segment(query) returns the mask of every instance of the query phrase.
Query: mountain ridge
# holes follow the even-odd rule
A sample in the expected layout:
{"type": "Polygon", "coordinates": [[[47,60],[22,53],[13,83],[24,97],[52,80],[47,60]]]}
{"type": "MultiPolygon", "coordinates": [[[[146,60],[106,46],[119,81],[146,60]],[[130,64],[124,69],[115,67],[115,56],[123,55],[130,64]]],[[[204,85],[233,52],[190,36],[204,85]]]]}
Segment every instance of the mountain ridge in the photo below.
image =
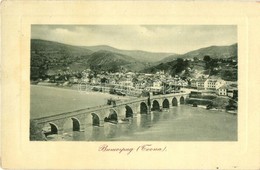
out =
{"type": "Polygon", "coordinates": [[[94,46],[81,46],[84,48],[91,50],[95,52],[101,50],[99,49],[104,49],[109,51],[119,53],[130,56],[143,62],[155,62],[159,61],[164,58],[170,55],[174,55],[176,53],[158,52],[152,52],[141,50],[128,50],[120,49],[106,45],[98,45],[94,46]]]}
{"type": "Polygon", "coordinates": [[[204,59],[202,58],[206,55],[208,55],[212,58],[224,58],[237,57],[237,43],[235,43],[230,45],[224,46],[220,46],[214,45],[207,47],[205,47],[190,51],[186,53],[182,54],[171,55],[165,58],[158,62],[159,63],[164,63],[172,61],[178,58],[189,59],[196,57],[199,59],[204,59]],[[224,54],[223,51],[226,51],[224,54]]]}
{"type": "MultiPolygon", "coordinates": [[[[138,51],[137,53],[130,50],[131,55],[127,55],[127,50],[123,50],[124,53],[120,53],[120,50],[113,47],[108,46],[104,45],[91,47],[92,49],[91,51],[90,47],[69,45],[53,41],[44,40],[36,39],[31,39],[31,74],[34,75],[45,74],[49,71],[56,72],[60,70],[65,70],[69,68],[70,70],[79,71],[89,68],[99,71],[99,70],[112,72],[125,70],[126,71],[131,71],[154,70],[170,68],[175,67],[176,63],[171,63],[179,58],[186,59],[192,59],[196,58],[201,59],[206,55],[208,55],[212,58],[237,58],[237,43],[227,46],[214,46],[206,47],[191,51],[184,54],[174,54],[169,56],[157,61],[149,60],[150,52],[144,53],[144,55],[148,58],[144,59],[139,55],[143,55],[142,50],[138,51]]],[[[182,66],[176,70],[182,70],[182,66]]],[[[153,57],[158,55],[161,53],[157,53],[153,57]]]]}

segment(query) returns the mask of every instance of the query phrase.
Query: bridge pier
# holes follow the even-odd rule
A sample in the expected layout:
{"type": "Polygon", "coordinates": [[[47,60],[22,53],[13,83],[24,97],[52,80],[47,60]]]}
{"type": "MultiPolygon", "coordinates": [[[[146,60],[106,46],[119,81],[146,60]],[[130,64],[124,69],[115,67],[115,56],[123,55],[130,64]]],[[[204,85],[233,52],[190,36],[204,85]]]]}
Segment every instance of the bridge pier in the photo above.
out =
{"type": "Polygon", "coordinates": [[[151,114],[151,106],[148,106],[147,113],[147,114],[151,114]]]}
{"type": "Polygon", "coordinates": [[[90,120],[88,122],[88,118],[89,120],[91,116],[90,117],[88,113],[83,113],[85,114],[75,116],[74,118],[76,118],[76,119],[79,124],[79,129],[77,129],[75,130],[82,131],[86,131],[84,130],[88,127],[86,126],[89,125],[91,123],[90,120]]]}
{"type": "Polygon", "coordinates": [[[58,128],[58,135],[62,135],[64,133],[64,129],[62,128],[58,128]]]}
{"type": "Polygon", "coordinates": [[[100,124],[99,127],[104,127],[104,122],[105,124],[104,120],[100,120],[100,124]]]}

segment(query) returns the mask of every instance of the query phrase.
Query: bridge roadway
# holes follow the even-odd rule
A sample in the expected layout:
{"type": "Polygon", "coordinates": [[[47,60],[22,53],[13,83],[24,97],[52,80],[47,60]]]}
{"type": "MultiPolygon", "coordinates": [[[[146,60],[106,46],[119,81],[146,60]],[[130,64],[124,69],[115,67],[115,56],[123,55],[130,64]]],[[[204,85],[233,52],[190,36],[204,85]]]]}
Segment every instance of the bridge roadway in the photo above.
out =
{"type": "Polygon", "coordinates": [[[133,117],[137,116],[138,113],[143,114],[149,114],[151,110],[158,110],[170,108],[184,103],[186,99],[189,95],[189,93],[174,93],[172,94],[161,95],[151,96],[150,99],[150,107],[149,104],[148,97],[136,98],[138,99],[123,101],[118,101],[115,106],[111,105],[106,105],[90,107],[89,108],[77,110],[39,118],[32,120],[38,127],[42,129],[47,126],[50,126],[51,134],[62,134],[63,130],[64,124],[71,121],[73,131],[83,131],[88,126],[103,126],[105,118],[115,122],[126,118],[133,117]]]}

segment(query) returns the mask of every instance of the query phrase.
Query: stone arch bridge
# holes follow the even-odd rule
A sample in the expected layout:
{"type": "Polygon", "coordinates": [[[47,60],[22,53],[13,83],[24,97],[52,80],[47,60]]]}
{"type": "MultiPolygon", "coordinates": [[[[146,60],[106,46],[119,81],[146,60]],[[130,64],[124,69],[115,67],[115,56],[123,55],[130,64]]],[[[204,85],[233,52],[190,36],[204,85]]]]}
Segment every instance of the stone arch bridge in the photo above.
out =
{"type": "Polygon", "coordinates": [[[129,118],[137,116],[137,114],[150,114],[151,111],[159,111],[163,109],[168,109],[179,105],[184,104],[186,99],[190,95],[187,93],[175,93],[173,94],[161,95],[151,96],[149,100],[148,97],[137,98],[137,99],[118,102],[114,105],[109,105],[97,106],[70,112],[67,112],[50,116],[35,119],[31,120],[36,124],[37,127],[42,129],[47,126],[49,126],[51,130],[47,133],[54,134],[62,134],[64,129],[64,125],[69,121],[72,125],[71,130],[76,131],[84,131],[86,127],[93,126],[103,126],[104,122],[109,121],[116,123],[119,120],[125,120],[129,118]]]}

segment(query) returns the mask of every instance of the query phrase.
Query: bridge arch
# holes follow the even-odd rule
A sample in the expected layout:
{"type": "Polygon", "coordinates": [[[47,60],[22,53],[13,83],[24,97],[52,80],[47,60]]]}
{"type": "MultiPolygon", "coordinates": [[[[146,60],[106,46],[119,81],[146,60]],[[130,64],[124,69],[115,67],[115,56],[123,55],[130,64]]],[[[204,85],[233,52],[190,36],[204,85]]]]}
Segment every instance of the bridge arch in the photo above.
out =
{"type": "Polygon", "coordinates": [[[51,122],[49,124],[51,127],[51,132],[54,134],[58,134],[58,126],[55,124],[51,122]]]}
{"type": "Polygon", "coordinates": [[[63,130],[64,132],[75,131],[80,131],[80,122],[78,118],[74,117],[70,117],[66,119],[64,119],[62,126],[63,126],[63,130]]]}
{"type": "Polygon", "coordinates": [[[58,134],[58,126],[55,124],[51,122],[50,122],[46,124],[45,124],[42,130],[44,135],[47,137],[49,135],[58,134]]]}
{"type": "Polygon", "coordinates": [[[162,106],[164,107],[162,108],[169,108],[170,106],[168,99],[164,99],[163,102],[162,106]]]}
{"type": "Polygon", "coordinates": [[[131,117],[133,117],[133,112],[132,108],[128,105],[125,106],[126,111],[125,116],[126,118],[131,117]]]}
{"type": "Polygon", "coordinates": [[[100,120],[99,116],[95,113],[91,113],[92,117],[92,126],[100,126],[100,120]]]}
{"type": "Polygon", "coordinates": [[[178,106],[178,101],[176,97],[175,96],[172,100],[172,106],[178,106]]]}
{"type": "Polygon", "coordinates": [[[180,99],[180,104],[185,104],[185,100],[183,96],[181,96],[180,99]]]}
{"type": "Polygon", "coordinates": [[[157,100],[153,100],[152,105],[152,111],[159,111],[160,110],[160,106],[158,101],[157,100]]]}
{"type": "Polygon", "coordinates": [[[71,118],[72,120],[72,130],[75,131],[80,131],[80,122],[77,118],[73,117],[71,118]]]}
{"type": "Polygon", "coordinates": [[[141,102],[140,105],[140,114],[148,114],[148,107],[145,102],[141,102]]]}
{"type": "Polygon", "coordinates": [[[117,122],[118,120],[118,115],[116,110],[112,108],[111,107],[109,115],[107,116],[109,117],[105,117],[104,121],[107,122],[117,122]]]}

